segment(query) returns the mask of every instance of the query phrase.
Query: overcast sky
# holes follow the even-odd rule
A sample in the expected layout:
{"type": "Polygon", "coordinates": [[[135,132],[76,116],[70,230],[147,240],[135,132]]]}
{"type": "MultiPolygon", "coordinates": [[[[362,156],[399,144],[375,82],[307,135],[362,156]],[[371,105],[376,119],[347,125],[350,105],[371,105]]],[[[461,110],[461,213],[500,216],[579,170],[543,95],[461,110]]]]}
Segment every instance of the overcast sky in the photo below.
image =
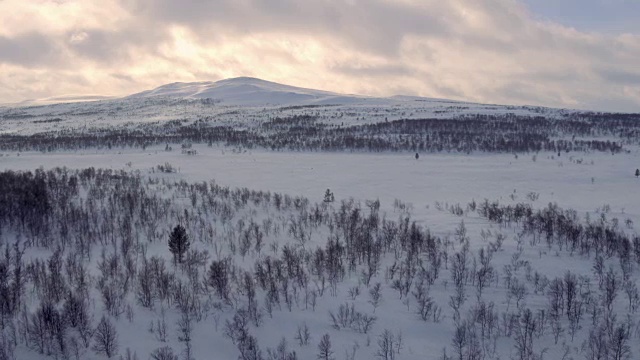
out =
{"type": "Polygon", "coordinates": [[[406,94],[494,103],[556,106],[603,110],[640,111],[640,0],[246,0],[0,0],[0,103],[71,94],[124,95],[176,81],[199,81],[241,76],[252,76],[293,85],[341,92],[374,95],[406,94]]]}

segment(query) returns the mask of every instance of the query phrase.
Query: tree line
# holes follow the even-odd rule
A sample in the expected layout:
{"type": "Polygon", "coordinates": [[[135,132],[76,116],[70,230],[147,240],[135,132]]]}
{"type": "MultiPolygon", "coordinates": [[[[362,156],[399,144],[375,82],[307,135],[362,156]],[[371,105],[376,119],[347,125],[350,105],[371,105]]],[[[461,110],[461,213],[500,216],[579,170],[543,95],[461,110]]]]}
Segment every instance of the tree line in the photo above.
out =
{"type": "Polygon", "coordinates": [[[253,127],[221,125],[214,125],[204,118],[190,123],[176,120],[160,124],[141,124],[128,129],[63,130],[30,135],[0,134],[0,151],[45,151],[132,147],[144,148],[155,145],[190,143],[213,144],[250,148],[257,147],[274,150],[317,151],[373,151],[456,152],[466,153],[475,152],[521,153],[545,151],[557,152],[596,151],[616,153],[623,151],[625,143],[638,144],[640,139],[640,127],[637,115],[613,114],[569,113],[558,118],[509,114],[479,115],[465,115],[453,118],[437,118],[385,121],[372,124],[332,125],[320,121],[317,115],[296,115],[288,117],[273,117],[253,127]]]}

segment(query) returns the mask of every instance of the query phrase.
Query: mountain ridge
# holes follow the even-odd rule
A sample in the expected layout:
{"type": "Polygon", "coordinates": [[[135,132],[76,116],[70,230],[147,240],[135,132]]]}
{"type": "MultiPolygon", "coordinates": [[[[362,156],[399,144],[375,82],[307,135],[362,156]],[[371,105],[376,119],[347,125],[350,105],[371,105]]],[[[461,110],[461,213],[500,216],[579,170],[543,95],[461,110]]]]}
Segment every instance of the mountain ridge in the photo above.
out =
{"type": "Polygon", "coordinates": [[[159,87],[130,95],[124,98],[145,98],[165,96],[198,99],[211,98],[219,101],[225,105],[298,105],[340,103],[349,103],[357,101],[363,101],[376,98],[358,95],[350,95],[327,91],[288,85],[252,77],[238,77],[212,81],[186,82],[175,82],[159,86],[159,87]]]}
{"type": "Polygon", "coordinates": [[[188,99],[211,99],[223,106],[246,106],[250,107],[265,106],[350,105],[388,106],[402,105],[420,103],[463,105],[482,105],[523,107],[527,105],[513,105],[485,104],[467,101],[399,94],[386,97],[380,97],[352,94],[348,94],[289,85],[253,77],[244,76],[211,81],[173,82],[161,85],[155,88],[123,96],[77,95],[68,95],[37,99],[26,100],[19,103],[0,105],[7,107],[41,106],[71,103],[146,99],[161,98],[188,99]]]}

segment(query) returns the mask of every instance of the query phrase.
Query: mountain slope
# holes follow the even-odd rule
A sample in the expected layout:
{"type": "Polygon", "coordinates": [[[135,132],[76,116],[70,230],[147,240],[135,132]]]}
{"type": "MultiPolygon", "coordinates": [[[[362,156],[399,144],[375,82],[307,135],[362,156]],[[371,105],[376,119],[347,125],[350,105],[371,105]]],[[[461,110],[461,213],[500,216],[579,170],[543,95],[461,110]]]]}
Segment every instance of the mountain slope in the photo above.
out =
{"type": "Polygon", "coordinates": [[[130,98],[174,97],[200,99],[209,98],[219,101],[226,105],[288,105],[346,103],[351,103],[357,101],[363,101],[370,98],[359,96],[346,95],[325,91],[296,87],[249,77],[239,77],[212,82],[174,83],[161,86],[157,88],[128,96],[130,98]]]}
{"type": "Polygon", "coordinates": [[[328,125],[344,126],[363,125],[405,119],[452,119],[470,115],[491,115],[542,116],[560,119],[572,110],[524,106],[489,105],[458,101],[411,96],[374,97],[341,94],[332,92],[290,86],[253,78],[243,77],[210,82],[173,83],[125,97],[104,99],[97,97],[59,97],[0,107],[0,134],[29,134],[76,129],[111,129],[115,126],[132,127],[175,120],[186,121],[206,120],[215,122],[215,126],[256,126],[273,117],[317,116],[317,109],[309,110],[308,106],[323,107],[319,121],[328,125]],[[200,101],[210,98],[214,101],[200,101]]]}
{"type": "Polygon", "coordinates": [[[67,103],[74,103],[91,102],[117,99],[113,96],[103,95],[80,95],[72,94],[68,95],[54,96],[45,98],[31,99],[26,100],[16,103],[5,104],[5,106],[14,107],[18,106],[22,107],[33,106],[42,106],[67,103]]]}
{"type": "Polygon", "coordinates": [[[250,77],[238,77],[215,81],[187,82],[176,82],[163,85],[153,89],[144,91],[119,98],[112,96],[88,95],[70,95],[28,100],[13,104],[0,104],[10,107],[23,107],[90,102],[106,100],[120,101],[168,98],[177,99],[211,99],[222,105],[239,106],[274,106],[319,105],[344,105],[361,104],[374,106],[405,105],[418,102],[435,104],[440,103],[460,104],[465,103],[461,101],[413,96],[397,95],[389,97],[377,97],[339,93],[287,85],[250,77]]]}

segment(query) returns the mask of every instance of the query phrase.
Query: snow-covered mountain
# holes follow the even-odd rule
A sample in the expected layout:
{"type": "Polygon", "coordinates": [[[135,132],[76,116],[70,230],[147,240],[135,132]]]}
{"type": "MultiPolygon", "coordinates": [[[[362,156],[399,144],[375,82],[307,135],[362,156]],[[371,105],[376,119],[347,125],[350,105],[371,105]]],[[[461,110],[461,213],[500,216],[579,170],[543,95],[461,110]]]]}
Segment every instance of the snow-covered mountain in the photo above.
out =
{"type": "Polygon", "coordinates": [[[292,86],[249,77],[237,77],[218,81],[194,82],[188,83],[178,82],[164,85],[157,88],[128,96],[130,98],[173,97],[192,99],[201,99],[208,98],[216,100],[225,105],[294,105],[317,104],[343,104],[381,100],[369,97],[354,95],[347,95],[331,92],[292,86]]]}
{"type": "Polygon", "coordinates": [[[378,97],[350,94],[346,94],[292,86],[250,77],[237,77],[217,81],[191,82],[177,82],[163,85],[154,89],[141,92],[125,97],[131,99],[165,97],[192,99],[212,99],[224,105],[251,106],[273,105],[277,106],[288,105],[344,105],[353,104],[386,105],[418,101],[456,103],[460,103],[459,101],[411,96],[397,95],[389,97],[378,97]]]}
{"type": "Polygon", "coordinates": [[[64,104],[100,102],[105,100],[118,102],[125,101],[149,100],[153,101],[161,99],[186,100],[211,99],[214,103],[226,106],[255,107],[270,106],[278,107],[285,106],[323,105],[407,106],[414,106],[418,103],[428,106],[441,105],[457,106],[462,105],[475,107],[482,104],[447,99],[431,98],[409,95],[396,95],[388,97],[377,97],[353,94],[346,94],[287,85],[251,77],[237,77],[217,81],[177,82],[162,85],[156,88],[129,95],[123,97],[95,95],[67,95],[36,99],[30,99],[18,103],[0,104],[5,107],[12,108],[20,108],[64,104]]]}
{"type": "Polygon", "coordinates": [[[253,78],[241,77],[212,82],[178,83],[167,84],[154,89],[120,98],[99,99],[66,97],[41,101],[32,101],[0,107],[0,133],[25,134],[54,131],[93,128],[113,129],[113,127],[134,127],[149,123],[159,123],[173,120],[194,121],[205,119],[214,122],[216,126],[258,126],[271,117],[288,117],[306,115],[321,109],[309,110],[307,106],[322,107],[322,114],[317,121],[328,125],[343,126],[360,125],[402,119],[448,118],[479,114],[492,115],[509,114],[533,116],[559,117],[568,110],[521,106],[486,105],[448,100],[408,96],[396,96],[384,98],[340,94],[331,92],[290,86],[253,78]],[[214,101],[202,101],[209,98],[214,101]]]}
{"type": "Polygon", "coordinates": [[[78,97],[69,96],[37,100],[0,107],[0,133],[25,134],[65,130],[99,128],[113,130],[113,126],[130,128],[152,123],[158,123],[175,120],[192,122],[205,119],[219,126],[258,126],[271,117],[290,117],[308,115],[321,109],[309,110],[308,106],[321,107],[322,115],[317,117],[318,122],[334,126],[352,126],[404,119],[453,118],[469,115],[494,115],[509,114],[527,116],[542,116],[558,118],[572,110],[537,107],[494,105],[412,96],[371,97],[359,95],[352,95],[291,86],[249,77],[240,77],[211,82],[171,83],[149,90],[119,98],[105,98],[92,96],[78,97]]]}

